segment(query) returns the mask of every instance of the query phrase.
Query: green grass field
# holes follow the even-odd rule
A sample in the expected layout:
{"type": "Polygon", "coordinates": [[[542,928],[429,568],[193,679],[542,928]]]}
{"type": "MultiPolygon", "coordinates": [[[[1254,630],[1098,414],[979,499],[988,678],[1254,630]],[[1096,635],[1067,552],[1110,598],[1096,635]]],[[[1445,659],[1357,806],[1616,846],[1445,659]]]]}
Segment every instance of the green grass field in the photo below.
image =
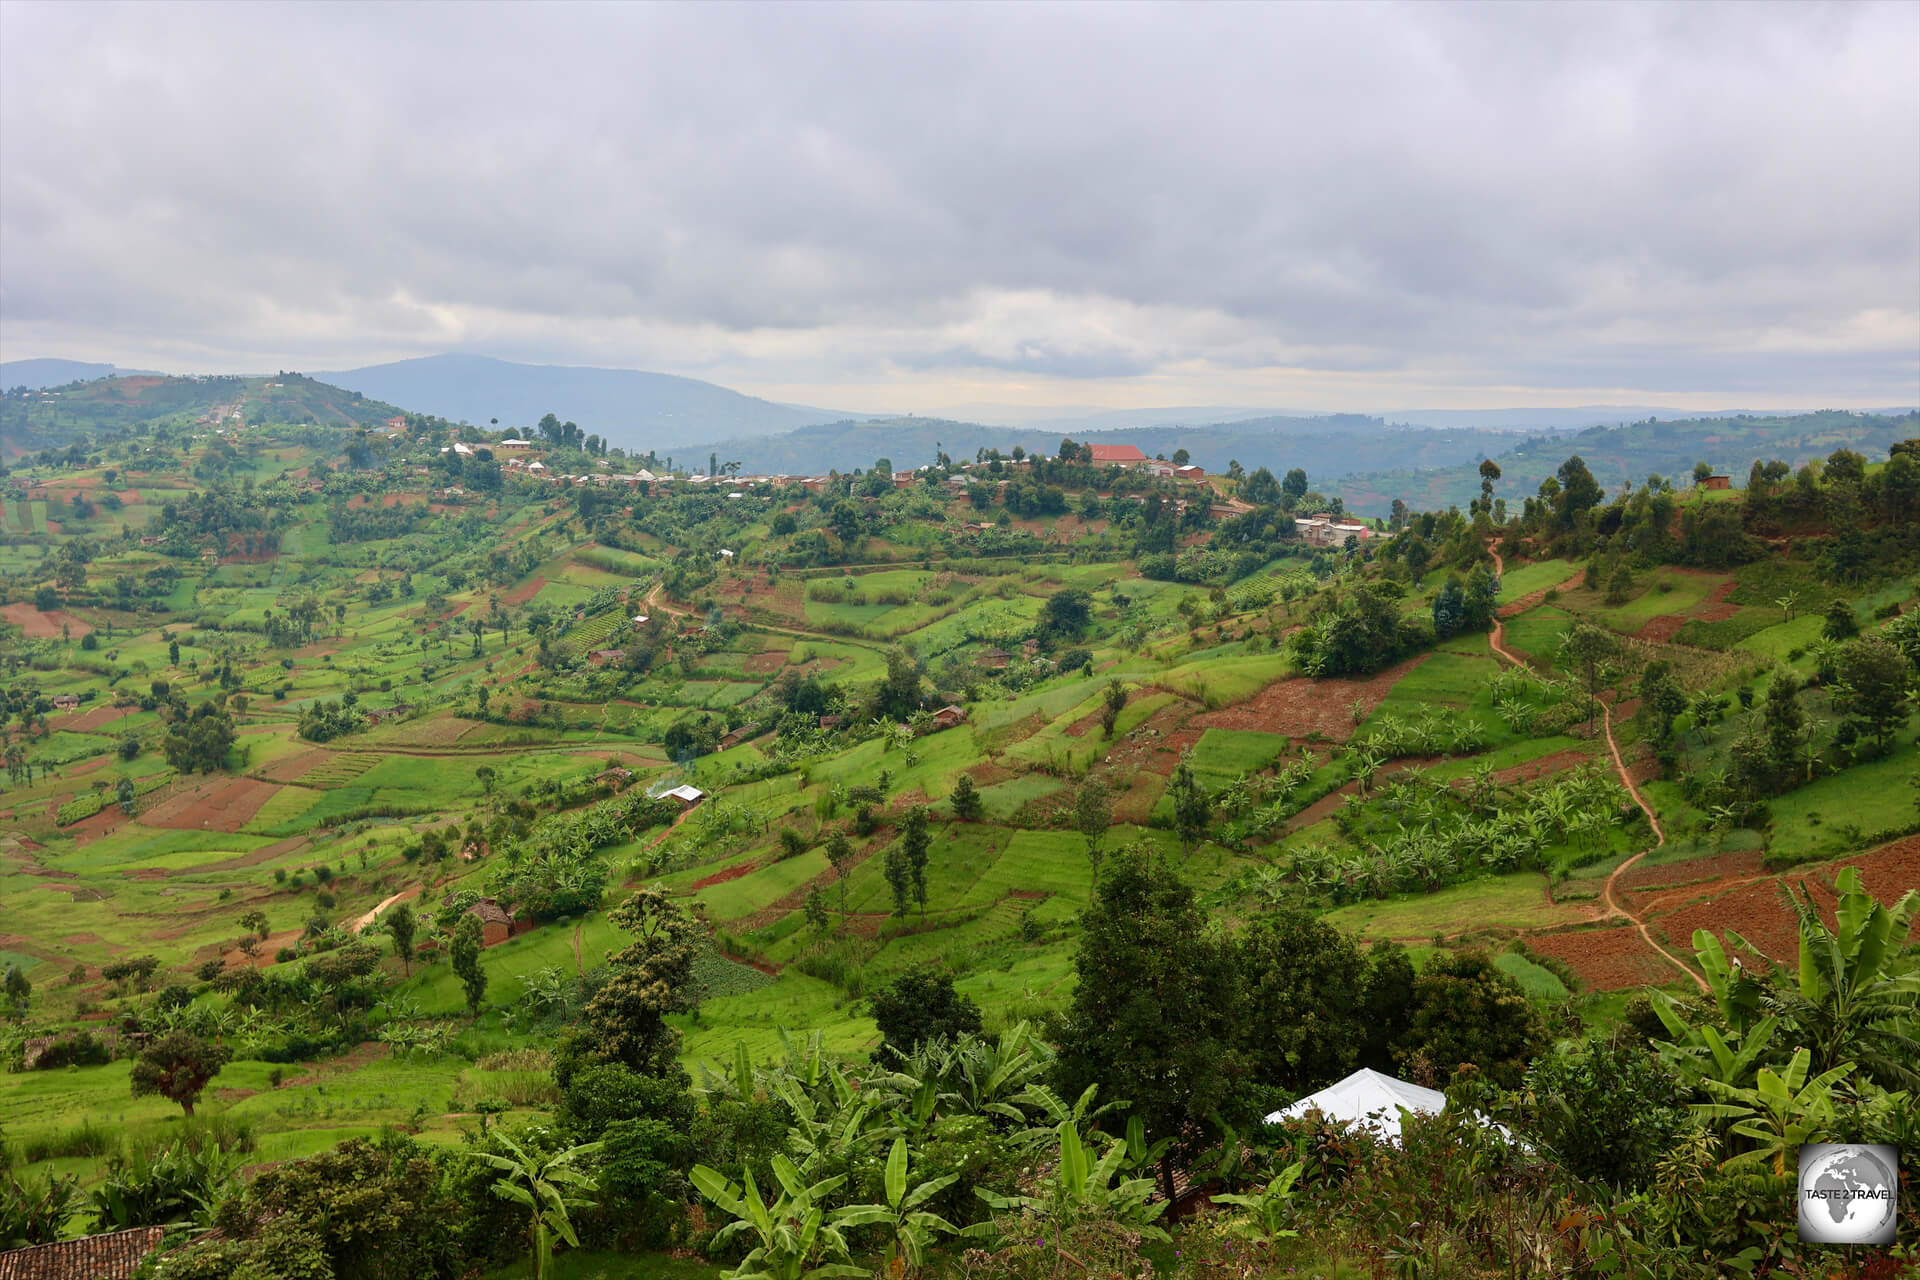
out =
{"type": "Polygon", "coordinates": [[[1558,586],[1578,572],[1581,567],[1565,559],[1551,559],[1513,567],[1502,576],[1496,600],[1500,605],[1510,603],[1534,592],[1558,586]]]}
{"type": "Polygon", "coordinates": [[[1547,897],[1546,878],[1537,872],[1522,872],[1459,884],[1428,895],[1399,895],[1385,900],[1360,902],[1328,912],[1328,921],[1367,938],[1421,939],[1438,934],[1451,936],[1487,926],[1542,928],[1583,918],[1583,913],[1552,904],[1547,897]]]}

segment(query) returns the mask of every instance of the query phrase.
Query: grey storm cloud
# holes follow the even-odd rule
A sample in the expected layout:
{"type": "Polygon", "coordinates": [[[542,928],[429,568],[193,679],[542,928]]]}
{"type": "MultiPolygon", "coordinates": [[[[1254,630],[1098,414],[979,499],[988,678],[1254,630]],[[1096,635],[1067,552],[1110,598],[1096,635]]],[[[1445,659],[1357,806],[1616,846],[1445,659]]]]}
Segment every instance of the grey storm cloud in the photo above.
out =
{"type": "Polygon", "coordinates": [[[1920,394],[1920,5],[1653,5],[39,5],[0,6],[0,338],[9,356],[53,354],[232,368],[472,349],[518,358],[608,362],[781,383],[969,369],[1065,378],[1129,378],[1168,368],[1369,370],[1491,385],[1818,389],[1904,402],[1920,394]]]}

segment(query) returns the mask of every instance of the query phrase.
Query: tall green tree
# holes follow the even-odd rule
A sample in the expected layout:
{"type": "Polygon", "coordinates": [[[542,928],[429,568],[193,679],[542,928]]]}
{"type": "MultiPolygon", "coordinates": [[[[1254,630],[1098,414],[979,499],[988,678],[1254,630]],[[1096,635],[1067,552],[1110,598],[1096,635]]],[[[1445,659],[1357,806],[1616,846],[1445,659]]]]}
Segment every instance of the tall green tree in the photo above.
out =
{"type": "Polygon", "coordinates": [[[1767,757],[1774,787],[1791,775],[1805,732],[1805,716],[1798,699],[1800,684],[1789,671],[1775,671],[1769,683],[1763,703],[1761,717],[1767,757]]]}
{"type": "Polygon", "coordinates": [[[481,959],[483,944],[483,928],[480,920],[470,913],[463,913],[453,928],[449,946],[451,967],[462,986],[464,996],[471,1018],[476,1018],[485,997],[487,981],[481,959]]]}
{"type": "Polygon", "coordinates": [[[678,1071],[678,1033],[664,1021],[669,1015],[690,1010],[698,1001],[693,971],[702,936],[700,926],[660,890],[642,888],[609,914],[609,920],[636,940],[608,957],[608,975],[583,1008],[584,1045],[608,1061],[620,1063],[643,1074],[668,1075],[678,1071]]]}
{"type": "Polygon", "coordinates": [[[1088,857],[1092,867],[1095,892],[1097,889],[1102,852],[1101,845],[1111,825],[1111,796],[1106,786],[1100,779],[1090,776],[1081,783],[1076,793],[1073,812],[1075,825],[1086,840],[1088,857]]]}
{"type": "Polygon", "coordinates": [[[404,973],[410,977],[410,965],[415,949],[414,944],[418,921],[410,905],[402,902],[389,911],[383,922],[384,929],[393,939],[395,954],[402,959],[404,973]]]}
{"type": "Polygon", "coordinates": [[[1847,599],[1834,599],[1824,611],[1825,621],[1822,632],[1826,639],[1840,641],[1851,639],[1859,633],[1859,624],[1853,605],[1847,599]]]}
{"type": "Polygon", "coordinates": [[[1563,531],[1572,531],[1582,516],[1600,503],[1605,493],[1581,457],[1573,454],[1557,470],[1558,490],[1551,500],[1557,527],[1563,531]]]}
{"type": "Polygon", "coordinates": [[[924,923],[927,898],[926,868],[928,864],[931,841],[926,808],[922,806],[913,806],[906,815],[902,827],[901,846],[909,871],[912,894],[920,909],[921,918],[924,923]]]}
{"type": "Polygon", "coordinates": [[[889,717],[897,721],[904,721],[921,708],[921,667],[913,655],[902,649],[895,648],[888,651],[886,658],[886,674],[876,690],[876,714],[889,717]]]}
{"type": "Polygon", "coordinates": [[[1414,982],[1413,1008],[1409,1026],[1398,1047],[1401,1066],[1418,1074],[1423,1066],[1435,1079],[1444,1081],[1460,1064],[1471,1064],[1504,1088],[1517,1087],[1529,1063],[1547,1045],[1544,1026],[1518,982],[1497,967],[1485,950],[1440,951],[1430,958],[1414,982]]]}
{"type": "Polygon", "coordinates": [[[852,865],[853,849],[844,831],[835,830],[828,840],[826,846],[827,857],[838,882],[841,918],[841,926],[844,931],[847,912],[847,881],[852,865]]]}
{"type": "Polygon", "coordinates": [[[156,1094],[180,1105],[188,1118],[193,1117],[195,1105],[205,1088],[231,1058],[232,1049],[205,1040],[184,1030],[176,1030],[148,1044],[135,1059],[131,1073],[132,1094],[135,1098],[156,1094]]]}
{"type": "Polygon", "coordinates": [[[1642,674],[1639,685],[1643,713],[1650,723],[1649,739],[1657,749],[1664,749],[1673,741],[1674,719],[1687,708],[1686,695],[1673,676],[1671,664],[1662,660],[1649,663],[1642,674]]]}
{"type": "Polygon", "coordinates": [[[1117,678],[1109,680],[1103,694],[1101,721],[1104,738],[1111,740],[1116,730],[1119,716],[1126,704],[1128,696],[1125,686],[1117,678]]]}
{"type": "Polygon", "coordinates": [[[1240,1046],[1248,1066],[1257,1080],[1301,1094],[1334,1082],[1354,1069],[1366,1040],[1365,1007],[1366,965],[1354,941],[1309,911],[1285,910],[1258,916],[1237,941],[1234,953],[1247,1012],[1240,1046]]]}
{"type": "Polygon", "coordinates": [[[24,1019],[30,1008],[32,992],[32,984],[18,964],[10,964],[5,971],[3,990],[7,1016],[16,1021],[24,1019]]]}
{"type": "Polygon", "coordinates": [[[1082,919],[1083,930],[1074,961],[1078,984],[1061,1028],[1056,1080],[1069,1098],[1097,1085],[1102,1099],[1126,1101],[1152,1141],[1169,1141],[1159,1170],[1163,1190],[1171,1200],[1174,1169],[1219,1136],[1220,1113],[1244,1074],[1236,1045],[1240,1031],[1239,991],[1230,943],[1215,930],[1192,890],[1159,854],[1135,844],[1117,852],[1082,919]]]}
{"type": "Polygon", "coordinates": [[[1362,994],[1363,1022],[1366,1032],[1358,1060],[1360,1065],[1384,1072],[1393,1071],[1395,1047],[1410,1025],[1416,973],[1404,946],[1390,938],[1372,943],[1367,955],[1367,967],[1362,994]]]}
{"type": "Polygon", "coordinates": [[[883,859],[883,872],[890,889],[894,906],[893,915],[903,918],[907,915],[912,891],[912,872],[904,848],[896,844],[888,848],[883,859]]]}
{"type": "Polygon", "coordinates": [[[1205,838],[1213,808],[1212,798],[1196,777],[1184,753],[1169,782],[1168,791],[1172,803],[1174,824],[1184,852],[1189,854],[1205,838]]]}
{"type": "Polygon", "coordinates": [[[977,820],[982,812],[983,805],[978,789],[970,775],[961,772],[955,783],[948,801],[957,820],[969,822],[977,820]]]}
{"type": "Polygon", "coordinates": [[[1593,731],[1599,708],[1598,695],[1605,682],[1608,665],[1619,652],[1619,640],[1613,633],[1581,619],[1568,632],[1560,647],[1560,656],[1579,674],[1589,700],[1589,734],[1593,731]]]}
{"type": "Polygon", "coordinates": [[[964,1034],[978,1033],[983,1025],[979,1008],[970,998],[956,991],[951,974],[923,967],[903,974],[870,996],[871,1013],[882,1036],[881,1050],[876,1051],[876,1060],[890,1060],[893,1054],[905,1056],[927,1041],[943,1038],[953,1040],[964,1034]]]}
{"type": "Polygon", "coordinates": [[[1862,754],[1881,755],[1892,746],[1896,732],[1905,724],[1908,716],[1909,665],[1901,651],[1881,636],[1863,636],[1848,642],[1841,651],[1833,694],[1833,708],[1843,716],[1842,732],[1868,747],[1862,754]]]}

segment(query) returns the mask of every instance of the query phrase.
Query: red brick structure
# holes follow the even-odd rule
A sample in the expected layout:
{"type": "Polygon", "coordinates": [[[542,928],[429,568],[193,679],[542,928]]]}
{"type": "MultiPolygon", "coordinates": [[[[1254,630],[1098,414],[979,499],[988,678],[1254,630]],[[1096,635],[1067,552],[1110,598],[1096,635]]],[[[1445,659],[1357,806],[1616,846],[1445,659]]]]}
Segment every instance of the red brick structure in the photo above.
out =
{"type": "Polygon", "coordinates": [[[492,898],[483,898],[468,909],[468,913],[480,919],[483,927],[482,936],[483,946],[490,947],[509,940],[517,931],[515,917],[492,898]]]}
{"type": "Polygon", "coordinates": [[[166,1228],[155,1226],[120,1231],[0,1253],[0,1280],[129,1280],[144,1259],[162,1243],[166,1228]]]}

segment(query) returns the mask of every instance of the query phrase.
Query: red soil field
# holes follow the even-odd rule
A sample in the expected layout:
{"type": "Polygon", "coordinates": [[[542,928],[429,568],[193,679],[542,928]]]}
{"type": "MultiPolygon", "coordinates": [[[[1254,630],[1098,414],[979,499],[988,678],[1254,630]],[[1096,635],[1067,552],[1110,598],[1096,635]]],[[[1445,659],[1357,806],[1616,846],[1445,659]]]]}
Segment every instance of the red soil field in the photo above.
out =
{"type": "MultiPolygon", "coordinates": [[[[1792,916],[1781,900],[1778,884],[1781,878],[1772,877],[1734,886],[1669,912],[1647,916],[1648,926],[1664,934],[1678,948],[1691,949],[1692,933],[1701,928],[1721,935],[1730,929],[1739,933],[1763,953],[1777,962],[1792,963],[1798,951],[1798,931],[1792,916]]],[[[1831,922],[1834,896],[1819,880],[1825,877],[1809,867],[1784,878],[1797,891],[1802,883],[1811,890],[1823,916],[1831,922]]]]}
{"type": "Polygon", "coordinates": [[[1555,772],[1576,768],[1595,759],[1591,754],[1575,749],[1565,749],[1546,756],[1497,771],[1491,776],[1497,783],[1502,784],[1531,781],[1555,772]]]}
{"type": "Polygon", "coordinates": [[[756,861],[750,860],[695,881],[689,891],[697,892],[702,889],[743,877],[761,868],[756,861]]]}
{"type": "Polygon", "coordinates": [[[1116,821],[1145,825],[1165,788],[1159,775],[1143,770],[1136,773],[1128,789],[1118,794],[1113,801],[1113,814],[1116,821]]]}
{"type": "Polygon", "coordinates": [[[21,602],[0,607],[0,619],[21,626],[27,639],[55,638],[60,636],[63,623],[69,628],[69,633],[75,640],[93,631],[91,625],[70,614],[58,610],[42,613],[29,603],[21,602]]]}
{"type": "Polygon", "coordinates": [[[1197,744],[1203,733],[1198,729],[1187,727],[1166,734],[1153,741],[1150,753],[1140,766],[1147,771],[1169,777],[1177,766],[1182,755],[1197,744]]]}
{"type": "Polygon", "coordinates": [[[1761,854],[1755,852],[1728,852],[1681,862],[1656,865],[1638,864],[1620,877],[1619,886],[1623,891],[1641,893],[1717,882],[1748,879],[1763,874],[1761,854]]]}
{"type": "MultiPolygon", "coordinates": [[[[1791,968],[1797,963],[1798,935],[1794,919],[1782,900],[1779,886],[1808,887],[1823,918],[1832,925],[1835,898],[1829,885],[1842,867],[1858,866],[1869,893],[1889,905],[1909,889],[1920,887],[1920,837],[1909,837],[1877,849],[1771,875],[1759,874],[1757,854],[1723,854],[1686,863],[1632,870],[1623,880],[1676,887],[1657,893],[1643,893],[1633,904],[1668,947],[1684,958],[1691,956],[1693,931],[1704,928],[1723,936],[1729,930],[1740,934],[1778,964],[1791,968]]],[[[1528,943],[1539,953],[1563,958],[1590,985],[1602,991],[1673,979],[1673,969],[1649,949],[1630,925],[1602,930],[1528,935],[1528,943]]]]}
{"type": "Polygon", "coordinates": [[[266,778],[280,782],[293,782],[329,760],[332,753],[319,749],[307,749],[273,762],[261,771],[266,778]]]}
{"type": "Polygon", "coordinates": [[[1633,925],[1624,923],[1613,927],[1566,932],[1527,935],[1527,943],[1536,953],[1565,961],[1589,989],[1615,990],[1668,982],[1677,976],[1671,965],[1650,948],[1633,925]]]}
{"type": "Polygon", "coordinates": [[[1578,588],[1585,579],[1585,571],[1583,570],[1552,588],[1545,588],[1532,592],[1496,609],[1496,616],[1503,618],[1513,617],[1530,609],[1542,602],[1549,590],[1564,593],[1578,588]]]}
{"type": "Polygon", "coordinates": [[[274,784],[247,778],[234,778],[194,787],[172,797],[141,816],[142,825],[178,829],[237,831],[280,789],[274,784]]]}
{"type": "Polygon", "coordinates": [[[537,575],[502,597],[503,605],[521,605],[532,599],[547,583],[546,577],[537,575]]]}
{"type": "Polygon", "coordinates": [[[1431,655],[1424,653],[1365,678],[1314,680],[1302,676],[1272,683],[1247,702],[1194,716],[1190,723],[1197,728],[1213,727],[1270,731],[1298,738],[1317,732],[1334,741],[1346,741],[1355,730],[1351,704],[1360,700],[1368,713],[1380,703],[1396,683],[1431,655]]]}
{"type": "Polygon", "coordinates": [[[90,732],[114,725],[130,715],[139,713],[139,706],[116,707],[104,705],[90,708],[67,719],[60,725],[64,729],[79,732],[90,732]]]}
{"type": "Polygon", "coordinates": [[[1346,796],[1357,793],[1358,781],[1348,781],[1314,802],[1287,820],[1284,833],[1289,834],[1304,829],[1331,816],[1343,807],[1346,796]]]}

